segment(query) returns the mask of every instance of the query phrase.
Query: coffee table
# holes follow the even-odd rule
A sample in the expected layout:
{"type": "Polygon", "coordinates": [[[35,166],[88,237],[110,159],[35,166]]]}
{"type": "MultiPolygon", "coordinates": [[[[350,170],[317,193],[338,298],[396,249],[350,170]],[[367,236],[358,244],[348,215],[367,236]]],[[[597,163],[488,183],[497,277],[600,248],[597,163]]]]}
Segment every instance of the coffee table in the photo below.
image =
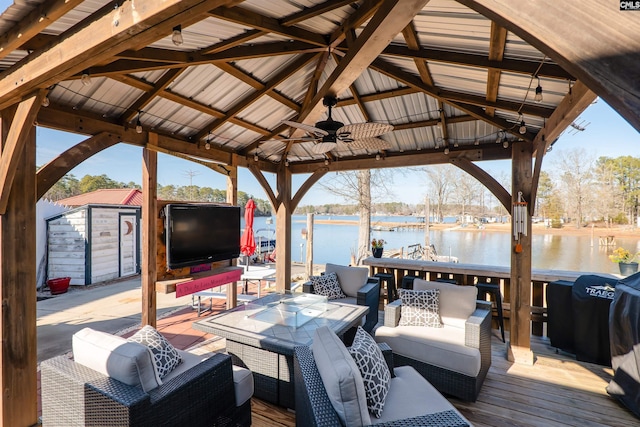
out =
{"type": "Polygon", "coordinates": [[[341,337],[349,330],[359,325],[368,312],[368,307],[341,303],[337,300],[318,304],[305,308],[300,304],[301,311],[313,312],[299,321],[291,321],[291,306],[298,302],[290,299],[304,297],[311,294],[291,293],[272,293],[271,294],[219,314],[198,321],[193,324],[194,329],[226,338],[226,348],[236,365],[248,368],[252,371],[254,378],[254,397],[288,408],[295,408],[293,358],[293,350],[296,346],[312,344],[314,331],[321,326],[327,326],[341,337]],[[287,304],[289,309],[285,317],[278,320],[274,315],[278,304],[287,304]]]}

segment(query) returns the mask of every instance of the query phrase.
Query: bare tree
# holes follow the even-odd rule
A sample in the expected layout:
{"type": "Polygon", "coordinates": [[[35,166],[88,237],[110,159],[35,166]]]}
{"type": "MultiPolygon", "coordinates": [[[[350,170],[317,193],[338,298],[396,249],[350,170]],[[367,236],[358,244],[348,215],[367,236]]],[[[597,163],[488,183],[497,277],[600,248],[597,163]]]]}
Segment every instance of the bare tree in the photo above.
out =
{"type": "Polygon", "coordinates": [[[593,170],[594,158],[587,153],[585,149],[581,148],[578,148],[567,151],[561,151],[559,160],[555,163],[560,173],[561,183],[569,212],[571,216],[576,218],[576,227],[582,226],[585,214],[592,199],[593,170]]]}
{"type": "Polygon", "coordinates": [[[450,186],[453,180],[453,171],[451,165],[436,165],[426,167],[424,170],[427,175],[431,198],[436,202],[435,211],[437,220],[441,222],[444,216],[443,209],[448,200],[450,186]]]}
{"type": "Polygon", "coordinates": [[[371,209],[374,198],[381,198],[390,194],[389,185],[393,183],[393,176],[390,170],[379,169],[372,171],[367,169],[358,171],[340,172],[333,176],[328,181],[318,184],[323,188],[329,192],[342,198],[347,201],[355,202],[358,207],[359,217],[358,248],[355,257],[356,264],[360,264],[361,260],[365,258],[369,255],[369,250],[371,222],[371,209]]]}
{"type": "Polygon", "coordinates": [[[462,221],[466,223],[466,216],[469,212],[467,211],[469,206],[470,206],[479,198],[481,191],[481,184],[473,177],[462,170],[458,170],[453,174],[454,178],[452,183],[453,193],[460,207],[460,213],[462,217],[462,221]]]}

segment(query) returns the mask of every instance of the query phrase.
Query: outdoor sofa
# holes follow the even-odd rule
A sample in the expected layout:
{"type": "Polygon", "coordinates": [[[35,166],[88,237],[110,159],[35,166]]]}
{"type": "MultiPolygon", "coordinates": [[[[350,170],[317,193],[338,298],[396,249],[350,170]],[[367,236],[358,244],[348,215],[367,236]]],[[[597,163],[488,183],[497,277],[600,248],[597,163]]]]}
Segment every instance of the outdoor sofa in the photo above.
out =
{"type": "Polygon", "coordinates": [[[400,326],[402,307],[402,298],[385,306],[384,324],[375,330],[375,341],[387,343],[393,350],[395,367],[411,365],[440,392],[467,401],[475,401],[491,365],[491,302],[477,301],[477,288],[473,286],[466,286],[415,279],[413,283],[413,291],[438,289],[440,327],[418,326],[400,326]]]}
{"type": "Polygon", "coordinates": [[[349,351],[336,335],[326,328],[318,328],[312,346],[299,346],[294,349],[294,362],[296,405],[296,427],[328,427],[369,425],[382,426],[406,426],[459,427],[471,425],[440,393],[413,368],[408,366],[394,368],[393,355],[390,348],[384,344],[379,345],[391,376],[385,402],[379,419],[369,411],[364,389],[358,384],[363,382],[363,378],[349,351]]]}
{"type": "Polygon", "coordinates": [[[145,345],[116,336],[86,328],[73,335],[73,351],[77,359],[83,359],[84,365],[64,355],[41,362],[41,392],[43,425],[48,427],[121,426],[251,426],[251,397],[253,393],[253,376],[249,370],[232,366],[231,356],[224,354],[216,354],[208,358],[176,349],[183,361],[163,378],[159,380],[154,366],[153,355],[145,345]]]}
{"type": "MultiPolygon", "coordinates": [[[[363,327],[370,334],[378,322],[378,310],[380,298],[380,280],[376,277],[368,277],[369,269],[365,267],[357,267],[345,266],[327,263],[321,277],[326,276],[332,273],[336,274],[340,287],[346,296],[346,298],[340,298],[337,302],[365,306],[369,307],[369,311],[365,319],[363,327]]],[[[317,293],[314,287],[314,276],[311,280],[303,284],[303,292],[308,293],[317,293]]]]}

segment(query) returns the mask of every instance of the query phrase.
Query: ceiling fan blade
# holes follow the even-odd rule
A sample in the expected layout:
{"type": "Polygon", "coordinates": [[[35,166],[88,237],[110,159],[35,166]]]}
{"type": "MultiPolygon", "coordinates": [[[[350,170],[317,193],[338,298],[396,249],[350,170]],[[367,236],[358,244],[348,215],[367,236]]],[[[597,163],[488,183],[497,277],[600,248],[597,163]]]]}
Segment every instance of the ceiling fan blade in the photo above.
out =
{"type": "Polygon", "coordinates": [[[328,132],[316,127],[302,123],[292,122],[294,121],[292,121],[286,120],[281,122],[291,127],[293,127],[307,131],[318,136],[324,136],[328,135],[328,132]]]}
{"type": "Polygon", "coordinates": [[[317,154],[323,154],[328,152],[336,148],[338,143],[334,142],[319,142],[312,147],[312,151],[317,154]]]}
{"type": "Polygon", "coordinates": [[[388,142],[382,139],[378,138],[360,138],[355,140],[348,145],[353,148],[357,148],[373,150],[384,150],[390,148],[391,146],[388,142]]]}
{"type": "Polygon", "coordinates": [[[342,139],[341,135],[348,135],[345,137],[353,140],[377,137],[393,130],[393,126],[389,124],[379,123],[368,122],[364,123],[350,124],[344,126],[337,130],[338,137],[342,139]]]}

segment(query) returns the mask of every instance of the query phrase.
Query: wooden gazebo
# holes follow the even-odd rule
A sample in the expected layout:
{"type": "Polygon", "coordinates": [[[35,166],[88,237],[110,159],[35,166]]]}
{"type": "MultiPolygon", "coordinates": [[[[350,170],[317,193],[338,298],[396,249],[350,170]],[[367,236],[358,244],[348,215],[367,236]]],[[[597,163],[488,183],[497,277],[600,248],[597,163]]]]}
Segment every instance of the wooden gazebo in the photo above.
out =
{"type": "MultiPolygon", "coordinates": [[[[586,0],[581,2],[489,0],[126,0],[35,0],[13,4],[0,17],[0,116],[2,120],[2,154],[0,162],[0,287],[2,298],[1,425],[26,426],[36,424],[36,317],[35,202],[61,177],[79,163],[109,146],[123,142],[143,147],[143,322],[155,325],[155,216],[157,151],[210,163],[211,168],[228,176],[229,203],[235,202],[238,167],[249,168],[264,188],[277,213],[277,288],[286,289],[290,275],[291,214],[308,189],[329,171],[451,163],[479,179],[510,212],[518,191],[533,208],[543,156],[563,130],[599,95],[636,128],[640,130],[640,11],[621,10],[620,1],[586,0]],[[283,120],[311,125],[326,118],[325,95],[338,97],[333,119],[349,124],[372,122],[392,124],[395,130],[382,136],[385,146],[339,143],[327,153],[318,153],[299,127],[282,124],[283,120]],[[35,172],[36,125],[87,135],[87,139],[35,172]],[[507,190],[481,168],[482,160],[512,159],[512,189],[507,190]],[[308,174],[305,182],[294,194],[292,174],[308,174]],[[270,187],[264,173],[276,174],[277,188],[270,187]]],[[[516,361],[530,363],[530,238],[522,238],[523,252],[512,254],[510,353],[516,361]]]]}

